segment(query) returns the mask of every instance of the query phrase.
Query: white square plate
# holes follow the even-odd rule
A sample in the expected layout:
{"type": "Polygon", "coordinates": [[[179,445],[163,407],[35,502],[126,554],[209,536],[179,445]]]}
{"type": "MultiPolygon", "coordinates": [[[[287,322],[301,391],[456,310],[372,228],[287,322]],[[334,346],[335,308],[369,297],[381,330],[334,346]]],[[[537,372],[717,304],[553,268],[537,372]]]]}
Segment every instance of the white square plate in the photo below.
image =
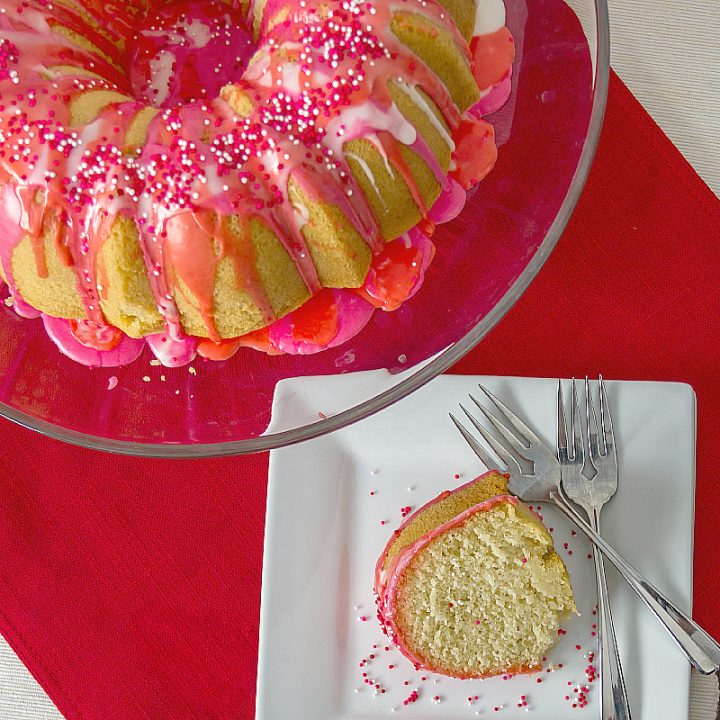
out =
{"type": "MultiPolygon", "coordinates": [[[[458,720],[477,717],[518,718],[524,695],[529,719],[598,718],[598,682],[587,684],[588,653],[596,649],[594,626],[595,584],[589,546],[550,506],[540,510],[569,569],[580,615],[565,622],[566,633],[549,653],[547,670],[534,675],[463,682],[417,670],[386,642],[375,617],[372,588],[375,560],[401,519],[401,508],[416,508],[443,490],[464,483],[484,470],[446,416],[482,382],[526,418],[549,444],[554,442],[556,381],[543,379],[443,376],[388,410],[335,434],[271,453],[262,595],[257,705],[257,720],[364,720],[403,717],[414,720],[458,720]],[[588,687],[586,708],[572,708],[583,687],[588,687]],[[417,702],[403,704],[414,689],[418,692],[417,702]]],[[[603,534],[646,576],[682,608],[691,608],[695,449],[695,395],[688,385],[644,382],[608,383],[620,460],[620,490],[603,515],[603,534]]],[[[608,583],[633,714],[636,720],[688,720],[689,667],[669,636],[610,567],[608,583]]],[[[307,422],[346,404],[364,383],[378,383],[375,372],[350,376],[296,379],[278,384],[272,422],[307,422]]]]}

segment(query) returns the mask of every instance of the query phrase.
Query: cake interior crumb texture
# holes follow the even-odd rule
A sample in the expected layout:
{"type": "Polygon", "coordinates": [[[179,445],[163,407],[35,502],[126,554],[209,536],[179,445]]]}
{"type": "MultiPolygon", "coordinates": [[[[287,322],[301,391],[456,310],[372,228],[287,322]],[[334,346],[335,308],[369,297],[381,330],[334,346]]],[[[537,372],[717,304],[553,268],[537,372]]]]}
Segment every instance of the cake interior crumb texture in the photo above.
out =
{"type": "Polygon", "coordinates": [[[413,557],[400,579],[396,600],[396,620],[404,641],[413,654],[426,664],[454,675],[479,676],[539,668],[546,652],[556,641],[559,622],[576,610],[565,565],[553,549],[551,536],[528,509],[503,502],[486,511],[474,513],[462,524],[438,536],[413,557]]]}

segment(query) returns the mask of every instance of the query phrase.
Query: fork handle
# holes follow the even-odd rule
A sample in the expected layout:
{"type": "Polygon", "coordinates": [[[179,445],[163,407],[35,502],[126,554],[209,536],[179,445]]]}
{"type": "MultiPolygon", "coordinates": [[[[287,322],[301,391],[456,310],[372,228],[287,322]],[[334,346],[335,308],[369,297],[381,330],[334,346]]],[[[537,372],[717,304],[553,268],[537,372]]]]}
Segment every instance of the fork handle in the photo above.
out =
{"type": "Polygon", "coordinates": [[[709,675],[720,671],[720,644],[689,617],[679,609],[609,545],[572,507],[561,491],[554,491],[551,496],[558,508],[584,532],[593,543],[618,570],[632,588],[646,604],[666,628],[694,668],[703,675],[709,675]]]}
{"type": "MultiPolygon", "coordinates": [[[[625,682],[622,669],[616,639],[608,593],[602,554],[595,550],[593,555],[598,591],[598,611],[599,641],[598,646],[599,664],[601,669],[600,678],[602,698],[601,708],[602,720],[631,720],[631,715],[625,682]]],[[[598,533],[600,528],[599,521],[600,514],[596,508],[589,515],[591,527],[598,533]]]]}

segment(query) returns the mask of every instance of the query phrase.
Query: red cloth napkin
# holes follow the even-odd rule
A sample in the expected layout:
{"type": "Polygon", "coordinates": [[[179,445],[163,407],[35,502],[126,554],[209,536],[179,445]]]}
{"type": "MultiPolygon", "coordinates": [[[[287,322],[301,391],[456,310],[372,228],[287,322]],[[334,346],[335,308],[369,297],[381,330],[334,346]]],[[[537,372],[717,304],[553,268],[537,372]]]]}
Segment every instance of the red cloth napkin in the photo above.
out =
{"type": "MultiPolygon", "coordinates": [[[[267,457],[174,462],[119,458],[66,446],[2,421],[0,439],[0,630],[69,720],[163,720],[253,718],[267,457]]],[[[460,373],[566,376],[603,373],[610,378],[690,381],[698,393],[698,432],[695,617],[720,637],[720,557],[716,551],[720,489],[715,469],[720,437],[720,284],[717,280],[720,204],[617,78],[613,75],[604,133],[591,175],[574,216],[545,268],[498,328],[455,368],[460,373]]]]}

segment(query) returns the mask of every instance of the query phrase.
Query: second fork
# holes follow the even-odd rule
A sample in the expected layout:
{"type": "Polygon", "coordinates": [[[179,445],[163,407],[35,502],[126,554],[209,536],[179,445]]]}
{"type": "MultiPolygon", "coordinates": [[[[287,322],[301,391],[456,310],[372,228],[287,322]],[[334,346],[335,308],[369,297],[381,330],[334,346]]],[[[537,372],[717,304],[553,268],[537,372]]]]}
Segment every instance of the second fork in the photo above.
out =
{"type": "MultiPolygon", "coordinates": [[[[576,384],[573,379],[569,429],[565,419],[562,382],[558,379],[557,408],[557,447],[561,470],[561,482],[566,495],[584,509],[588,517],[590,525],[595,532],[600,532],[600,513],[603,506],[617,492],[617,466],[614,444],[607,443],[604,431],[600,444],[596,416],[590,393],[589,382],[585,379],[585,401],[587,434],[589,457],[585,456],[582,429],[576,384]],[[596,473],[590,480],[583,473],[588,465],[596,473]]],[[[599,638],[598,653],[600,667],[601,699],[601,720],[630,720],[631,713],[616,640],[608,594],[602,554],[594,548],[593,555],[598,591],[599,638]]],[[[600,377],[600,408],[603,431],[609,425],[610,419],[604,385],[600,377]]]]}

